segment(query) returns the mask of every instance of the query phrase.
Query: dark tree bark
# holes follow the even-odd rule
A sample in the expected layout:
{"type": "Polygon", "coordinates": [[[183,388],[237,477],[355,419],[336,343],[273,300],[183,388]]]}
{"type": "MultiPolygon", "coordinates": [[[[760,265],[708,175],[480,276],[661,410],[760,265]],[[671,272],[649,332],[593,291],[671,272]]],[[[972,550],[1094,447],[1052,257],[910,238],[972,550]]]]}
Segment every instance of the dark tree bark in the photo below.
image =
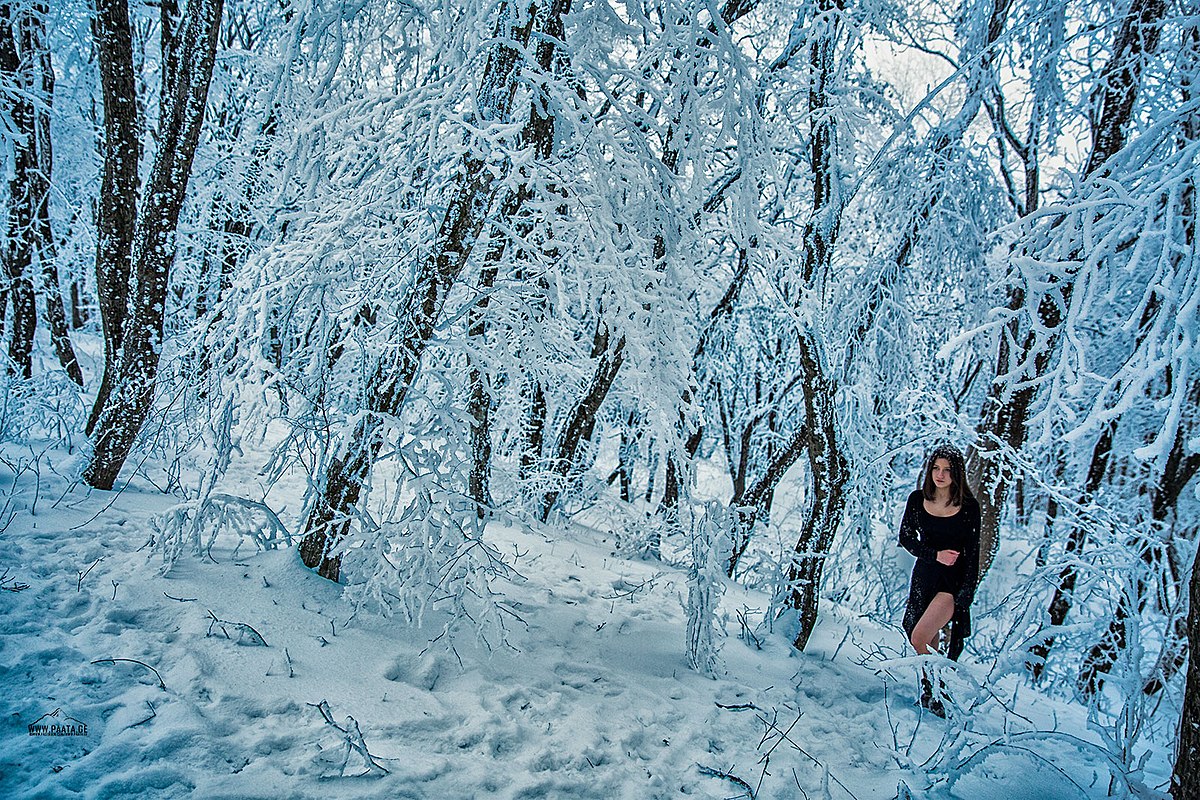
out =
{"type": "MultiPolygon", "coordinates": [[[[469,480],[469,491],[476,503],[479,518],[484,518],[491,503],[490,489],[492,392],[479,365],[472,359],[469,377],[469,410],[473,419],[471,432],[472,454],[472,468],[469,480]]],[[[508,238],[500,233],[486,254],[480,274],[480,299],[468,314],[468,337],[481,343],[487,335],[487,309],[490,303],[489,295],[498,273],[498,265],[509,246],[508,238]]],[[[537,159],[544,162],[551,157],[554,142],[555,120],[552,115],[543,115],[542,110],[549,107],[544,86],[539,86],[531,103],[530,114],[520,137],[521,143],[532,148],[537,159]]],[[[546,37],[537,42],[535,60],[543,76],[556,71],[556,41],[563,41],[564,33],[562,18],[570,11],[571,0],[552,0],[551,5],[542,11],[544,18],[539,22],[546,37]]],[[[528,180],[523,180],[515,191],[509,193],[500,206],[499,219],[516,220],[532,193],[528,180]]],[[[518,238],[524,239],[532,228],[527,222],[518,225],[518,238]]]]}
{"type": "Polygon", "coordinates": [[[80,282],[77,278],[70,281],[70,299],[71,321],[70,325],[72,330],[78,330],[88,323],[89,316],[86,309],[80,282]]]}
{"type": "Polygon", "coordinates": [[[32,5],[32,13],[25,17],[22,36],[22,47],[36,59],[35,71],[39,80],[43,105],[35,114],[35,147],[37,168],[32,177],[32,199],[36,221],[35,246],[42,269],[45,310],[52,343],[60,364],[70,379],[82,387],[83,377],[70,338],[56,260],[56,243],[50,219],[49,199],[53,164],[50,109],[53,103],[55,80],[50,51],[46,40],[45,21],[48,11],[47,5],[39,0],[32,5]]]}
{"type": "Polygon", "coordinates": [[[530,480],[544,456],[544,437],[547,418],[547,404],[544,387],[535,376],[523,389],[526,402],[525,412],[522,418],[522,445],[519,464],[519,477],[523,485],[530,480]]]}
{"type": "Polygon", "coordinates": [[[9,369],[27,380],[32,376],[32,349],[37,320],[33,262],[37,230],[36,212],[37,192],[34,182],[38,166],[36,151],[36,116],[32,99],[34,87],[35,54],[21,45],[22,29],[29,25],[28,11],[19,11],[9,2],[0,5],[0,71],[17,90],[12,96],[11,118],[16,129],[13,170],[9,183],[9,209],[6,239],[0,254],[12,309],[8,347],[9,369]]]}
{"type": "Polygon", "coordinates": [[[1189,662],[1183,698],[1183,706],[1179,727],[1177,751],[1171,782],[1171,795],[1174,800],[1200,800],[1200,558],[1193,563],[1189,585],[1190,604],[1187,625],[1187,636],[1189,644],[1189,662]]]}
{"type": "MultiPolygon", "coordinates": [[[[807,328],[798,335],[805,412],[804,447],[808,457],[812,494],[805,525],[793,551],[788,573],[789,587],[788,606],[798,613],[799,623],[793,646],[800,651],[805,648],[816,623],[824,561],[842,519],[848,471],[838,429],[836,403],[837,385],[827,368],[817,332],[807,328]]],[[[815,10],[825,18],[809,50],[810,83],[808,97],[812,127],[809,150],[813,179],[812,213],[804,232],[802,282],[805,287],[824,281],[832,265],[833,250],[840,224],[840,199],[836,193],[838,115],[828,111],[837,102],[830,85],[838,71],[838,46],[845,8],[844,0],[818,0],[815,10]]],[[[791,458],[779,459],[747,495],[745,504],[762,509],[785,471],[798,454],[798,445],[785,449],[783,455],[791,458]]]]}
{"type": "Polygon", "coordinates": [[[92,34],[98,58],[104,114],[104,134],[101,140],[103,172],[97,207],[96,291],[105,347],[104,369],[96,399],[86,427],[88,435],[93,434],[101,412],[108,404],[108,397],[118,376],[127,309],[127,294],[132,278],[131,254],[136,224],[139,187],[138,167],[141,155],[140,122],[134,71],[132,33],[126,0],[95,0],[95,12],[92,18],[92,34]]]}
{"type": "MultiPolygon", "coordinates": [[[[498,191],[495,174],[485,167],[486,154],[468,150],[463,156],[450,203],[442,219],[429,256],[421,263],[416,280],[396,314],[399,346],[391,359],[376,362],[365,385],[366,409],[342,454],[332,458],[325,474],[325,485],[307,519],[300,551],[304,563],[329,580],[339,580],[341,559],[335,548],[348,532],[351,518],[370,469],[383,445],[382,418],[399,414],[452,283],[459,276],[478,239],[498,191]]],[[[509,120],[522,58],[520,50],[528,43],[538,12],[534,4],[522,16],[510,5],[503,6],[494,36],[503,43],[493,47],[484,69],[477,105],[480,115],[489,123],[509,120]]]]}
{"type": "MultiPolygon", "coordinates": [[[[1000,521],[1014,477],[1003,453],[1020,451],[1026,441],[1026,421],[1035,393],[1034,381],[1027,380],[1007,398],[1002,385],[994,382],[986,402],[976,440],[968,453],[968,472],[981,506],[981,536],[980,579],[986,574],[997,550],[1000,521]]],[[[1157,50],[1165,0],[1134,0],[1114,42],[1113,54],[1098,75],[1102,98],[1098,117],[1093,122],[1093,144],[1084,171],[1085,180],[1095,174],[1125,143],[1146,57],[1157,50]]],[[[1022,332],[1015,318],[1002,331],[996,370],[997,376],[1007,371],[1013,346],[1020,347],[1020,363],[1034,361],[1034,378],[1043,374],[1049,363],[1053,343],[1045,345],[1045,336],[1055,337],[1062,321],[1062,310],[1069,306],[1074,284],[1068,279],[1042,297],[1038,309],[1038,330],[1022,332]]],[[[1024,306],[1025,292],[1016,285],[1010,289],[1008,308],[1015,313],[1024,306]]]]}
{"type": "MultiPolygon", "coordinates": [[[[1147,602],[1145,580],[1140,574],[1134,586],[1135,598],[1122,597],[1118,599],[1115,615],[1101,639],[1089,649],[1077,679],[1077,685],[1081,692],[1090,695],[1100,690],[1127,644],[1127,621],[1132,614],[1144,612],[1147,602]]],[[[1193,423],[1179,428],[1161,474],[1151,494],[1151,519],[1159,529],[1169,529],[1179,496],[1200,469],[1200,454],[1186,452],[1186,443],[1193,434],[1193,423]]],[[[1189,384],[1188,398],[1193,409],[1200,406],[1200,379],[1189,384]]],[[[1143,548],[1142,555],[1148,568],[1156,567],[1156,554],[1150,548],[1143,548]]],[[[1172,663],[1169,658],[1163,665],[1172,663]]],[[[1164,649],[1169,649],[1169,645],[1164,643],[1164,649]]]]}
{"type": "MultiPolygon", "coordinates": [[[[564,479],[576,473],[581,444],[590,440],[594,431],[596,416],[615,380],[624,360],[625,337],[621,336],[614,345],[610,344],[610,336],[606,323],[600,322],[594,338],[592,355],[597,361],[596,371],[587,389],[575,405],[565,424],[550,464],[550,471],[564,479]]],[[[547,519],[561,492],[561,488],[556,486],[543,493],[539,515],[542,522],[547,519]]]]}
{"type": "MultiPolygon", "coordinates": [[[[1086,542],[1086,526],[1077,522],[1071,526],[1065,545],[1065,556],[1066,564],[1060,573],[1059,580],[1048,609],[1049,623],[1053,628],[1063,624],[1072,606],[1074,589],[1078,578],[1077,560],[1082,553],[1086,542]]],[[[1116,425],[1115,419],[1104,426],[1094,446],[1081,503],[1087,502],[1096,495],[1101,486],[1109,465],[1116,425]]],[[[1054,635],[1050,634],[1037,641],[1030,649],[1031,657],[1029,665],[1034,680],[1039,680],[1043,673],[1046,659],[1054,642],[1054,635]]],[[[1047,512],[1047,526],[1057,517],[1057,502],[1052,499],[1047,512]]]]}
{"type": "MultiPolygon", "coordinates": [[[[102,252],[98,251],[97,280],[117,296],[101,296],[103,305],[116,306],[125,300],[119,345],[111,362],[106,348],[105,383],[92,411],[94,451],[84,474],[85,481],[96,488],[111,489],[150,410],[161,349],[170,270],[175,256],[175,235],[204,118],[208,90],[215,59],[223,0],[191,0],[182,15],[170,1],[162,5],[163,78],[156,151],[146,187],[145,202],[138,215],[129,253],[102,253],[130,261],[136,281],[122,286],[111,284],[112,277],[123,272],[123,266],[99,263],[102,252]]],[[[126,53],[110,46],[107,30],[100,30],[95,41],[101,62],[125,58],[126,53]]],[[[132,63],[110,65],[101,72],[132,72],[132,63]]],[[[98,4],[124,6],[124,0],[97,0],[98,4]]],[[[97,20],[107,17],[106,8],[98,9],[97,20]]],[[[132,183],[116,187],[117,191],[128,191],[132,183]]],[[[128,18],[127,9],[113,17],[128,18]]],[[[124,98],[131,106],[135,98],[124,98]]]]}
{"type": "MultiPolygon", "coordinates": [[[[816,624],[824,561],[841,521],[849,469],[839,435],[836,412],[837,381],[828,372],[822,344],[817,332],[806,328],[798,334],[805,418],[788,443],[783,446],[734,509],[742,537],[768,509],[774,491],[783,475],[803,452],[808,456],[812,496],[804,527],[794,549],[788,571],[789,587],[787,605],[798,614],[798,627],[793,646],[803,651],[816,624]]],[[[804,229],[801,286],[813,286],[827,278],[839,229],[841,208],[836,185],[838,178],[836,162],[837,116],[827,111],[836,102],[831,84],[838,70],[838,47],[845,8],[843,0],[820,0],[814,10],[822,19],[818,34],[807,42],[810,81],[807,101],[812,128],[809,141],[809,160],[813,175],[812,213],[804,229]]]]}

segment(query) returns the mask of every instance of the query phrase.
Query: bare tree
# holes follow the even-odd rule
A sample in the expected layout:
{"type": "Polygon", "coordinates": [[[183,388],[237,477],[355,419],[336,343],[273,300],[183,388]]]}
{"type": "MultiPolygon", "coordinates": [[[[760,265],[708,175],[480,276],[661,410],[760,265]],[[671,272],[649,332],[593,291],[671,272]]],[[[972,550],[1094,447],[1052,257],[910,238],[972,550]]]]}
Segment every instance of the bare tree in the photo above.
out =
{"type": "Polygon", "coordinates": [[[139,147],[129,14],[126,0],[98,0],[93,30],[104,92],[106,141],[104,182],[98,226],[97,281],[106,340],[104,377],[88,424],[95,448],[83,476],[90,485],[104,489],[111,488],[151,408],[162,345],[168,286],[176,249],[176,228],[204,118],[207,96],[215,59],[223,0],[190,0],[183,11],[171,0],[161,4],[162,77],[156,151],[147,182],[144,204],[137,210],[136,164],[139,147]]]}
{"type": "MultiPolygon", "coordinates": [[[[379,358],[370,366],[364,394],[367,406],[340,455],[330,459],[317,500],[308,517],[300,550],[304,563],[331,581],[339,580],[341,559],[335,548],[346,534],[366,478],[384,443],[382,417],[397,415],[413,382],[451,286],[462,271],[483,229],[499,188],[495,173],[487,167],[487,153],[469,149],[463,155],[454,178],[454,187],[429,254],[420,263],[417,274],[395,317],[397,346],[389,356],[379,358]]],[[[497,41],[485,64],[476,105],[481,121],[488,123],[508,122],[523,60],[522,52],[540,15],[536,3],[522,8],[506,2],[502,7],[493,33],[497,41]]]]}
{"type": "MultiPolygon", "coordinates": [[[[1008,308],[1013,314],[1000,335],[995,374],[1013,379],[1013,365],[1019,365],[1016,380],[996,380],[989,391],[975,441],[968,455],[968,470],[972,485],[976,487],[981,507],[981,544],[980,577],[987,572],[997,548],[1000,521],[1013,478],[1007,455],[1021,450],[1027,439],[1026,423],[1037,388],[1037,378],[1046,371],[1056,335],[1063,320],[1063,310],[1069,306],[1074,283],[1066,279],[1041,296],[1037,309],[1037,324],[1027,331],[1020,327],[1017,314],[1026,304],[1026,292],[1018,284],[1010,287],[1008,308]]],[[[1146,58],[1157,50],[1161,20],[1165,12],[1165,0],[1133,0],[1116,36],[1111,56],[1097,77],[1101,95],[1098,114],[1093,121],[1093,144],[1083,171],[1084,181],[1093,177],[1126,142],[1146,58]]]]}
{"type": "Polygon", "coordinates": [[[133,39],[128,6],[124,0],[97,0],[92,26],[92,35],[98,57],[103,105],[103,135],[101,139],[103,166],[102,182],[97,202],[96,235],[97,239],[96,262],[97,299],[105,343],[105,366],[97,396],[87,424],[86,432],[92,435],[117,376],[123,347],[127,309],[127,293],[133,274],[131,256],[136,225],[139,190],[139,163],[141,156],[141,128],[133,52],[133,39]]]}
{"type": "Polygon", "coordinates": [[[53,165],[50,112],[54,100],[55,78],[50,49],[46,39],[47,3],[37,0],[32,5],[32,13],[27,16],[22,37],[22,47],[36,58],[35,75],[40,84],[42,104],[35,116],[35,144],[37,168],[32,179],[32,198],[36,223],[35,240],[42,271],[44,303],[52,343],[61,366],[70,378],[78,385],[83,385],[82,373],[71,342],[57,265],[56,242],[50,216],[50,193],[53,165]]]}
{"type": "MultiPolygon", "coordinates": [[[[486,509],[491,503],[489,484],[492,447],[491,417],[492,395],[484,370],[476,363],[471,364],[469,379],[470,394],[469,409],[474,420],[471,431],[472,463],[469,492],[475,500],[480,518],[486,517],[486,509]]],[[[539,85],[531,98],[529,116],[520,136],[520,143],[531,148],[538,162],[546,162],[553,152],[555,123],[544,85],[539,85]]],[[[482,297],[470,311],[468,335],[481,342],[486,336],[489,295],[498,273],[498,266],[506,250],[513,245],[508,236],[500,234],[487,250],[480,273],[479,286],[482,297]]],[[[545,18],[541,25],[544,36],[538,43],[535,54],[536,67],[544,77],[551,75],[561,63],[554,42],[564,40],[562,17],[570,12],[571,0],[555,0],[541,11],[545,18]]],[[[506,221],[517,220],[534,191],[527,174],[517,188],[508,192],[500,204],[498,219],[506,221]]],[[[528,236],[532,227],[527,220],[519,224],[515,238],[521,240],[528,236]]]]}

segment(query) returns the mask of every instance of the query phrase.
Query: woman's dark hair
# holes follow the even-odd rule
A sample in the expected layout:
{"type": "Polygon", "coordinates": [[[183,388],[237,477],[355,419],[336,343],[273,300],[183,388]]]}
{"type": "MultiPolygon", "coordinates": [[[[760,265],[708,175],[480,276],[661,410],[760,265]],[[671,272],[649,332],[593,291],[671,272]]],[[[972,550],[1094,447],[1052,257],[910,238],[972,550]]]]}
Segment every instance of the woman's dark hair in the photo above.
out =
{"type": "Polygon", "coordinates": [[[955,445],[944,443],[935,447],[927,457],[920,488],[924,497],[930,500],[934,499],[937,490],[932,478],[933,466],[938,459],[946,459],[949,463],[952,482],[950,489],[950,505],[962,506],[966,500],[974,501],[974,496],[967,482],[964,455],[955,445]]]}

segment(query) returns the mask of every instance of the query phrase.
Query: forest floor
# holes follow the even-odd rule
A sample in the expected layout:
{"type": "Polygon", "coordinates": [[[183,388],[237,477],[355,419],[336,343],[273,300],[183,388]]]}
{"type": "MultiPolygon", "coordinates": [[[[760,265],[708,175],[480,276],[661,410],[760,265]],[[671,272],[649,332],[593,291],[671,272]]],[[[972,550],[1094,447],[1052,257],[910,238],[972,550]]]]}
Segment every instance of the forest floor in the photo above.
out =
{"type": "MultiPolygon", "coordinates": [[[[433,641],[443,626],[435,610],[421,627],[354,610],[340,590],[303,567],[294,548],[262,550],[238,534],[222,534],[204,556],[184,555],[167,571],[154,520],[180,501],[138,478],[119,492],[91,491],[64,478],[78,472],[78,457],[10,448],[0,482],[7,505],[0,519],[0,620],[0,797],[455,798],[888,798],[1054,799],[1105,797],[1111,788],[1108,763],[1080,708],[1025,689],[1004,703],[981,699],[987,664],[942,662],[952,694],[949,721],[933,717],[915,705],[915,659],[905,659],[902,636],[827,601],[808,651],[797,654],[781,633],[741,631],[738,610],[766,608],[767,597],[731,585],[723,596],[721,665],[714,679],[689,670],[684,659],[686,572],[664,564],[616,557],[610,533],[581,525],[537,528],[489,525],[486,538],[511,561],[516,577],[492,584],[509,613],[507,641],[486,645],[468,633],[433,641]],[[30,726],[54,725],[65,735],[31,735],[30,726]]],[[[301,500],[285,491],[267,500],[291,522],[301,500]]],[[[253,492],[257,474],[236,464],[227,481],[253,492]]],[[[1140,781],[1161,786],[1165,764],[1160,753],[1140,781]]]]}

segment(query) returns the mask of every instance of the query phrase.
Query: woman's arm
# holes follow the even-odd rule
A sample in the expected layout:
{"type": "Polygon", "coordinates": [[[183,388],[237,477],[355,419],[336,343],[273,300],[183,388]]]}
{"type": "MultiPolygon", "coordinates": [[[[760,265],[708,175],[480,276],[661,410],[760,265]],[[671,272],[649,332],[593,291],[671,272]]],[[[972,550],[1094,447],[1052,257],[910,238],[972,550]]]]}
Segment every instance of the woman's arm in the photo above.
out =
{"type": "Polygon", "coordinates": [[[911,494],[906,505],[899,532],[899,543],[915,557],[920,560],[936,561],[938,552],[932,547],[921,542],[918,520],[918,505],[921,501],[921,495],[918,491],[911,494]]]}

